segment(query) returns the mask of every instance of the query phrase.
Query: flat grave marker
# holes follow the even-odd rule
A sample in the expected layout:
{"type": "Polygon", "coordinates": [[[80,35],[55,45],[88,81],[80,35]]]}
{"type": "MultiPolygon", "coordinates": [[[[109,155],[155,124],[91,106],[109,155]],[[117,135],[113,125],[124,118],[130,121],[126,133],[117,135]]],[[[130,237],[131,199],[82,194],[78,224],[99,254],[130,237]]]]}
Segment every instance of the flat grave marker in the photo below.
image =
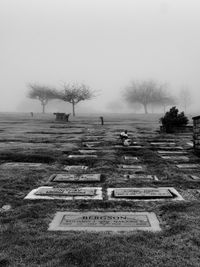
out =
{"type": "Polygon", "coordinates": [[[37,163],[21,162],[8,162],[10,163],[5,163],[0,166],[6,167],[10,168],[8,167],[19,168],[17,167],[21,168],[23,167],[34,168],[39,168],[45,165],[41,163],[37,163]]]}
{"type": "Polygon", "coordinates": [[[98,151],[96,150],[80,150],[78,151],[82,154],[89,154],[96,153],[98,151]]]}
{"type": "Polygon", "coordinates": [[[194,180],[200,180],[200,177],[196,175],[190,175],[190,177],[194,180]]]}
{"type": "Polygon", "coordinates": [[[101,200],[102,198],[102,188],[98,187],[82,187],[74,188],[52,187],[44,186],[32,190],[25,198],[26,199],[34,199],[32,200],[39,199],[43,199],[52,200],[56,199],[65,200],[69,200],[88,199],[92,199],[101,200]]]}
{"type": "Polygon", "coordinates": [[[160,151],[156,151],[160,154],[167,154],[165,155],[169,154],[173,155],[174,154],[187,154],[187,152],[183,151],[169,151],[165,150],[167,151],[163,150],[158,150],[160,151]]]}
{"type": "Polygon", "coordinates": [[[101,178],[101,174],[83,174],[79,175],[71,174],[55,174],[50,177],[50,181],[55,182],[100,182],[101,178]]]}
{"type": "Polygon", "coordinates": [[[124,156],[124,160],[130,161],[128,160],[133,161],[139,162],[137,161],[139,161],[138,157],[128,156],[124,156]]]}
{"type": "Polygon", "coordinates": [[[185,156],[161,156],[162,159],[174,161],[189,161],[189,158],[185,156]]]}
{"type": "Polygon", "coordinates": [[[158,181],[158,179],[156,175],[151,175],[137,174],[127,174],[123,176],[126,178],[131,179],[146,180],[153,180],[158,181]]]}
{"type": "Polygon", "coordinates": [[[84,154],[86,155],[69,155],[68,158],[75,159],[79,159],[92,158],[97,158],[97,155],[90,155],[84,154]]]}
{"type": "Polygon", "coordinates": [[[177,144],[174,142],[151,142],[150,144],[154,146],[174,146],[177,144]]]}
{"type": "Polygon", "coordinates": [[[48,230],[51,231],[95,231],[99,232],[112,231],[116,232],[125,231],[134,231],[138,230],[149,231],[153,231],[153,232],[161,230],[158,219],[154,213],[144,212],[57,212],[53,220],[50,224],[48,230]]]}
{"type": "Polygon", "coordinates": [[[64,167],[64,170],[69,171],[81,171],[89,169],[88,168],[88,166],[76,165],[72,165],[64,167]]]}
{"type": "Polygon", "coordinates": [[[183,200],[182,196],[181,196],[174,188],[170,187],[150,188],[146,187],[148,188],[108,188],[107,190],[108,200],[114,200],[118,201],[122,200],[133,201],[152,201],[171,200],[171,201],[178,200],[183,200]]]}
{"type": "Polygon", "coordinates": [[[121,169],[126,169],[124,170],[130,169],[134,169],[141,170],[144,168],[142,166],[138,165],[119,165],[118,167],[121,169]]]}
{"type": "Polygon", "coordinates": [[[193,169],[200,168],[200,165],[198,164],[177,164],[179,165],[175,165],[180,169],[193,169]]]}

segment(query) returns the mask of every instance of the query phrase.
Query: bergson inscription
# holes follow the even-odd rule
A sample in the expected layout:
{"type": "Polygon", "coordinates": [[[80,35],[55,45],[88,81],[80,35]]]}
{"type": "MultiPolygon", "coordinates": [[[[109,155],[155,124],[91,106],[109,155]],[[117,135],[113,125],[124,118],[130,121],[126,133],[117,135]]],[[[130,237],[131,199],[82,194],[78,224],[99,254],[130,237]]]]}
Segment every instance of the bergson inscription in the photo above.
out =
{"type": "Polygon", "coordinates": [[[159,231],[160,229],[158,219],[154,213],[142,212],[81,212],[83,213],[77,212],[58,212],[50,225],[48,230],[55,231],[59,230],[60,231],[68,231],[73,230],[80,231],[84,230],[91,231],[127,231],[140,230],[159,231]]]}

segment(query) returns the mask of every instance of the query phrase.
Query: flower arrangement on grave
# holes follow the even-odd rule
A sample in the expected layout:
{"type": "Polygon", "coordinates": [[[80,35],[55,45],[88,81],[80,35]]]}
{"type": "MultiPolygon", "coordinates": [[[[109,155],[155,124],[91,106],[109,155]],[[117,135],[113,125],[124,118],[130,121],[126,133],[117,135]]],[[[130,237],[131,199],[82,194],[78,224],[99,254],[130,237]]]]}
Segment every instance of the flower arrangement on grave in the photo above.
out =
{"type": "Polygon", "coordinates": [[[174,128],[177,127],[182,127],[187,125],[189,120],[188,119],[185,115],[184,112],[182,112],[179,113],[178,107],[177,109],[174,105],[169,111],[165,113],[164,117],[161,117],[160,119],[160,123],[161,121],[162,125],[167,133],[173,132],[174,128]]]}

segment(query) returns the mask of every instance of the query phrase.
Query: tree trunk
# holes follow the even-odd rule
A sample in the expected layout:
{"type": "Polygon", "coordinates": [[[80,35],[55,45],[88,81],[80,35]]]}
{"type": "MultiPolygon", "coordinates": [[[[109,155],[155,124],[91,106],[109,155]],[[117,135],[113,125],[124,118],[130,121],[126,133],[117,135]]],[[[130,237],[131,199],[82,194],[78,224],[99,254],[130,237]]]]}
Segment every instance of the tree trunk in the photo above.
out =
{"type": "Polygon", "coordinates": [[[72,108],[73,116],[75,116],[75,104],[76,103],[72,102],[72,108]]]}
{"type": "Polygon", "coordinates": [[[42,112],[44,115],[45,111],[45,105],[46,104],[42,103],[42,112]]]}
{"type": "Polygon", "coordinates": [[[148,114],[147,105],[148,104],[143,104],[144,106],[145,114],[148,114]]]}

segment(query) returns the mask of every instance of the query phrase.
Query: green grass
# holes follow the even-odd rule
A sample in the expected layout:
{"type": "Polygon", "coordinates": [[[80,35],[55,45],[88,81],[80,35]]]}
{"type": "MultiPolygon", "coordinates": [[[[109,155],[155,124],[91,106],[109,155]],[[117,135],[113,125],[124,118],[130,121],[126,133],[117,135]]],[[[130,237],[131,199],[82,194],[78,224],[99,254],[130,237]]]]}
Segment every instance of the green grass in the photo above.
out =
{"type": "MultiPolygon", "coordinates": [[[[91,266],[106,267],[141,267],[173,267],[188,266],[195,267],[200,266],[199,248],[200,244],[200,196],[195,189],[200,189],[200,182],[188,179],[188,171],[178,170],[173,162],[168,162],[162,159],[149,145],[149,138],[154,139],[176,138],[179,145],[185,146],[186,142],[182,139],[177,139],[176,135],[160,135],[156,132],[158,128],[157,117],[148,115],[148,118],[140,116],[133,117],[125,115],[121,118],[112,116],[107,119],[108,123],[102,129],[93,118],[77,118],[68,124],[59,124],[54,122],[54,118],[49,115],[43,117],[38,115],[33,119],[29,119],[28,115],[1,115],[0,120],[3,131],[0,131],[0,139],[2,143],[11,140],[20,142],[16,149],[11,146],[1,149],[0,158],[1,163],[14,161],[21,162],[39,162],[47,164],[42,169],[14,168],[0,168],[0,208],[6,204],[11,204],[12,210],[5,212],[0,212],[0,266],[28,266],[32,267],[39,266],[44,267],[48,266],[87,267],[91,266]],[[144,211],[155,212],[160,222],[162,231],[157,233],[139,231],[135,232],[118,233],[106,232],[102,233],[80,232],[47,232],[48,226],[57,211],[144,211]],[[31,190],[39,186],[46,184],[51,174],[63,171],[63,166],[69,164],[88,164],[94,173],[103,173],[102,183],[92,183],[93,186],[102,186],[105,199],[101,201],[78,200],[74,201],[50,201],[40,200],[32,201],[23,199],[31,190]],[[108,187],[148,187],[155,187],[170,186],[174,187],[182,194],[186,201],[180,202],[161,201],[157,202],[107,201],[105,192],[108,187]],[[97,160],[72,160],[67,158],[70,153],[77,153],[77,148],[72,146],[66,151],[61,151],[61,144],[71,143],[70,137],[80,138],[72,143],[81,148],[81,142],[88,133],[87,128],[94,128],[96,136],[101,132],[104,136],[108,135],[111,140],[101,144],[102,149],[97,160]],[[145,167],[144,173],[158,175],[159,181],[140,181],[123,178],[124,171],[118,169],[116,165],[125,163],[123,159],[124,155],[138,156],[145,167]],[[112,148],[118,142],[116,134],[125,128],[133,132],[133,136],[146,146],[141,149],[116,149],[112,148]],[[45,147],[33,148],[38,141],[42,144],[46,143],[45,147]],[[51,128],[56,128],[55,133],[46,137],[51,128]],[[82,134],[77,134],[72,130],[76,128],[83,130],[82,134]],[[21,143],[31,142],[33,146],[27,147],[21,143]],[[107,154],[105,149],[112,149],[116,152],[107,154]],[[37,134],[31,134],[27,132],[40,132],[39,140],[37,134]],[[66,135],[62,132],[67,128],[66,135]]],[[[199,158],[194,155],[192,150],[185,147],[188,152],[192,162],[199,163],[199,158]]],[[[64,186],[92,186],[88,182],[77,185],[68,183],[64,186]]],[[[197,170],[192,172],[194,174],[198,174],[197,170]]]]}

